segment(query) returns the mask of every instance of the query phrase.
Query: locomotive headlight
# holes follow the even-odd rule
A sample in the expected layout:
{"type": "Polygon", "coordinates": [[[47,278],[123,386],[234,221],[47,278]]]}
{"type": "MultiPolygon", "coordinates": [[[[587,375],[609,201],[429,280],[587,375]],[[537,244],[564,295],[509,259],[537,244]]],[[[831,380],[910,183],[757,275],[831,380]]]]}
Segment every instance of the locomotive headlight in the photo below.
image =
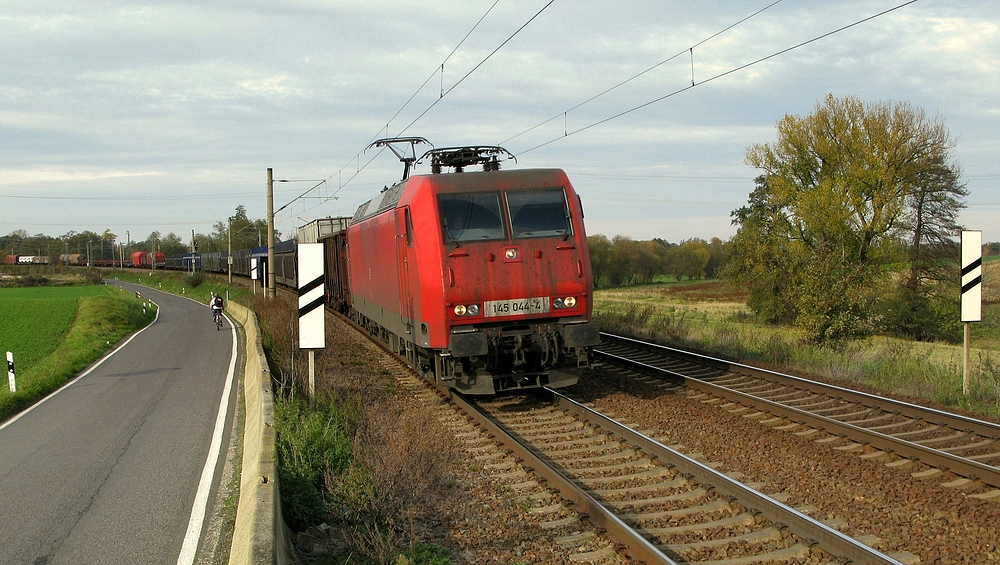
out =
{"type": "Polygon", "coordinates": [[[456,316],[476,316],[480,314],[480,306],[477,304],[471,304],[469,305],[458,305],[454,307],[453,311],[456,316]]]}
{"type": "Polygon", "coordinates": [[[577,303],[577,299],[571,296],[569,297],[560,297],[553,299],[553,304],[554,308],[558,309],[565,308],[571,308],[575,307],[577,303]]]}

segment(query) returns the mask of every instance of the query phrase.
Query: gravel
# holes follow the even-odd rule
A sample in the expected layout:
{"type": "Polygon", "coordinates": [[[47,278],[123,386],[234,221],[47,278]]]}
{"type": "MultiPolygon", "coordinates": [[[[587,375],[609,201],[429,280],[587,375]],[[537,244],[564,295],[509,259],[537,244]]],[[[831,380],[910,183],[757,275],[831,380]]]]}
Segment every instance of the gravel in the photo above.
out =
{"type": "Polygon", "coordinates": [[[724,403],[708,404],[684,394],[665,394],[659,388],[597,370],[571,389],[574,396],[615,417],[669,443],[683,445],[683,451],[703,453],[705,460],[722,463],[720,470],[743,472],[743,482],[762,483],[761,492],[788,494],[787,505],[812,508],[811,515],[835,523],[846,534],[863,537],[880,550],[906,558],[914,555],[923,563],[1000,563],[1000,497],[982,500],[973,496],[991,493],[995,489],[974,483],[958,488],[943,485],[965,483],[947,472],[937,473],[915,462],[902,467],[888,467],[889,458],[865,459],[861,455],[875,451],[869,448],[851,453],[835,449],[846,441],[816,442],[829,436],[821,432],[805,437],[794,434],[804,428],[782,431],[773,429],[789,422],[772,422],[769,426],[719,407],[724,403]],[[930,476],[917,479],[913,473],[930,476]]]}

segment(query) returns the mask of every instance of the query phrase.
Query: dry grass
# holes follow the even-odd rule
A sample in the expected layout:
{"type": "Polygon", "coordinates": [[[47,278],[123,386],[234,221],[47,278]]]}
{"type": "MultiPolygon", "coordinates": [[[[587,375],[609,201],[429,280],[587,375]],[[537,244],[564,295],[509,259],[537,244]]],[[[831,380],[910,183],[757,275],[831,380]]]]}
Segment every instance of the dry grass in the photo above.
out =
{"type": "MultiPolygon", "coordinates": [[[[326,509],[314,518],[334,526],[347,552],[373,563],[391,563],[414,541],[413,521],[440,521],[439,510],[454,493],[454,481],[449,471],[455,460],[453,437],[429,412],[413,409],[399,392],[395,379],[378,361],[385,355],[375,346],[353,331],[347,331],[328,314],[327,348],[316,354],[316,410],[329,411],[333,416],[319,419],[321,423],[335,419],[350,437],[351,452],[348,460],[316,457],[313,466],[323,466],[314,482],[326,509]]],[[[308,386],[307,354],[297,350],[297,312],[294,304],[285,297],[272,300],[253,299],[251,307],[258,313],[270,363],[288,402],[304,400],[308,386]]],[[[290,441],[302,443],[302,437],[323,435],[307,429],[278,429],[279,441],[286,435],[290,441]]],[[[299,428],[309,428],[310,417],[294,420],[299,428]]],[[[300,447],[297,452],[309,452],[309,447],[300,447]]]]}
{"type": "MultiPolygon", "coordinates": [[[[803,332],[796,328],[756,323],[744,303],[730,302],[732,295],[721,285],[696,285],[691,289],[659,288],[655,285],[622,289],[601,290],[595,293],[595,319],[603,330],[699,351],[716,356],[835,381],[849,381],[861,386],[995,416],[1000,415],[1000,353],[994,350],[1000,343],[1000,306],[986,306],[983,324],[974,325],[974,344],[970,395],[962,395],[962,347],[947,344],[916,342],[884,337],[840,344],[836,347],[819,347],[808,343],[803,332]]],[[[1000,262],[992,271],[1000,275],[1000,262]]]]}

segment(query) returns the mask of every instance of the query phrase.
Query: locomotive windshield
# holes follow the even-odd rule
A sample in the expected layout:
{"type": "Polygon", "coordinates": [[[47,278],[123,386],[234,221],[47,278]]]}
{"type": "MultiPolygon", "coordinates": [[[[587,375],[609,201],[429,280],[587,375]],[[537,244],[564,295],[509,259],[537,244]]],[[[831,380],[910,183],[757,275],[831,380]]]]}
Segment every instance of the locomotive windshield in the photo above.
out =
{"type": "Polygon", "coordinates": [[[562,188],[515,191],[508,191],[506,195],[509,213],[512,225],[512,234],[514,239],[541,237],[564,236],[572,233],[565,193],[562,188]]]}
{"type": "MultiPolygon", "coordinates": [[[[445,194],[438,195],[438,206],[441,217],[442,230],[445,240],[456,244],[473,241],[506,239],[507,234],[505,218],[501,213],[500,193],[485,193],[445,194]]],[[[504,193],[511,225],[510,234],[515,239],[568,236],[573,234],[565,192],[562,188],[548,189],[510,190],[504,193]]]]}
{"type": "Polygon", "coordinates": [[[443,194],[438,196],[438,205],[445,239],[457,243],[461,242],[505,239],[505,233],[500,210],[499,193],[468,193],[466,194],[443,194]]]}

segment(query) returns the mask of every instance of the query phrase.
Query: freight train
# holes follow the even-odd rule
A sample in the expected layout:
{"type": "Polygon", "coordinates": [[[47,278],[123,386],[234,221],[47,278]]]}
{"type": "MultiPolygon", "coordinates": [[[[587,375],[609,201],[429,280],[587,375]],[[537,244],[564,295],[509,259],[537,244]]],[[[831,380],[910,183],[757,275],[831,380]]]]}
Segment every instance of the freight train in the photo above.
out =
{"type": "MultiPolygon", "coordinates": [[[[462,147],[430,150],[419,160],[404,157],[404,178],[359,207],[353,217],[317,221],[327,228],[313,238],[324,245],[327,302],[385,344],[431,381],[468,394],[487,394],[545,386],[562,387],[577,383],[581,370],[591,365],[590,348],[599,342],[598,330],[591,320],[593,285],[581,201],[562,169],[500,170],[500,157],[513,158],[500,147],[462,147]],[[430,159],[431,174],[409,176],[411,165],[430,159]],[[476,165],[483,170],[465,172],[476,165]]],[[[276,244],[274,269],[278,283],[295,287],[295,240],[276,244]]],[[[265,280],[266,247],[233,253],[233,273],[247,275],[260,264],[259,279],[265,280]]],[[[227,254],[200,254],[201,269],[225,273],[227,254]]]]}

